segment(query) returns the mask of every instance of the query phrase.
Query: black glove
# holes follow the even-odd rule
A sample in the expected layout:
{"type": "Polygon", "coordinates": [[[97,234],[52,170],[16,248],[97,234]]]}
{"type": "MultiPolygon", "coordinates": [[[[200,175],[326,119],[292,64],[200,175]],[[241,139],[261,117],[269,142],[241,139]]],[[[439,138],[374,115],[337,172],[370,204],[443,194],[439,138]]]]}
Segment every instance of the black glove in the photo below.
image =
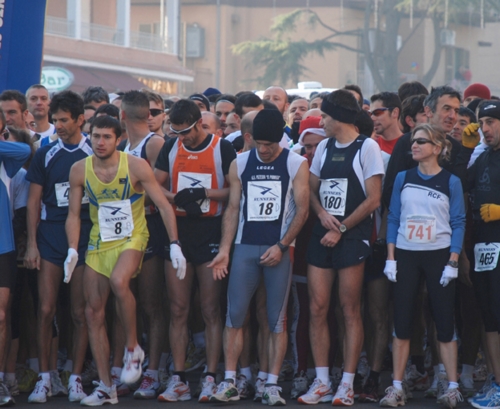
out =
{"type": "Polygon", "coordinates": [[[195,202],[186,203],[183,207],[186,212],[187,216],[187,217],[195,219],[195,218],[199,218],[202,214],[201,208],[199,204],[195,202]]]}
{"type": "Polygon", "coordinates": [[[206,192],[205,188],[186,188],[175,194],[174,201],[177,206],[185,208],[186,204],[206,199],[206,192]]]}

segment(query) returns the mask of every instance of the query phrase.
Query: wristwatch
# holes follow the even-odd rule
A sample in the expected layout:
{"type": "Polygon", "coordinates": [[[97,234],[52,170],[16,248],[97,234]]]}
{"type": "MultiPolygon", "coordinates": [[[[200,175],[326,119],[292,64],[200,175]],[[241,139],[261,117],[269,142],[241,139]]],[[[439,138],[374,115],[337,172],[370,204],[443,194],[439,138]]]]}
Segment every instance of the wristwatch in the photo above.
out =
{"type": "Polygon", "coordinates": [[[448,265],[454,268],[458,268],[458,263],[457,261],[453,261],[451,260],[447,262],[447,266],[448,265]]]}
{"type": "Polygon", "coordinates": [[[342,223],[339,227],[339,230],[342,234],[346,232],[347,231],[347,227],[343,224],[342,223]]]}
{"type": "Polygon", "coordinates": [[[183,247],[181,246],[181,242],[178,240],[174,240],[170,242],[170,245],[175,244],[179,246],[179,247],[183,247]]]}
{"type": "Polygon", "coordinates": [[[283,245],[279,240],[276,244],[278,246],[282,253],[286,252],[288,250],[289,246],[287,246],[283,245]]]}

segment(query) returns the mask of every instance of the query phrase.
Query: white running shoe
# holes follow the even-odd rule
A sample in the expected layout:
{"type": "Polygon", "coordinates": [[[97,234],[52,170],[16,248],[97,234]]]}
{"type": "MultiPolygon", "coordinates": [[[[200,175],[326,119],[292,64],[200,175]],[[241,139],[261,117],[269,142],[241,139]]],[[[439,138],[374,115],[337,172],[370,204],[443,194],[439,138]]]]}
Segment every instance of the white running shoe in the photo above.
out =
{"type": "Polygon", "coordinates": [[[282,388],[276,384],[266,384],[264,390],[262,398],[262,404],[266,404],[270,406],[285,406],[286,402],[284,398],[281,398],[282,388]]]}
{"type": "Polygon", "coordinates": [[[50,380],[45,380],[40,376],[39,376],[33,392],[29,395],[28,400],[29,403],[45,403],[48,397],[52,396],[51,391],[51,385],[50,380]]]}
{"type": "Polygon", "coordinates": [[[213,377],[209,375],[206,375],[202,383],[202,388],[199,397],[198,401],[201,402],[208,402],[210,401],[210,397],[217,391],[217,386],[213,377]]]}
{"type": "Polygon", "coordinates": [[[389,386],[385,391],[386,395],[380,400],[379,405],[382,407],[393,407],[404,406],[406,402],[406,399],[404,391],[397,388],[393,386],[389,386]]]}
{"type": "Polygon", "coordinates": [[[292,399],[296,399],[300,396],[306,393],[307,394],[309,381],[305,372],[301,370],[301,372],[296,374],[293,379],[292,385],[291,396],[292,399]]]}
{"type": "Polygon", "coordinates": [[[10,396],[18,396],[20,392],[18,382],[16,378],[14,377],[13,379],[9,381],[5,380],[4,383],[6,387],[7,387],[10,394],[10,396]]]}
{"type": "Polygon", "coordinates": [[[133,397],[136,399],[144,399],[144,400],[156,398],[160,387],[160,383],[156,380],[146,371],[144,375],[141,383],[139,388],[134,393],[133,397]]]}
{"type": "Polygon", "coordinates": [[[227,379],[221,382],[218,386],[216,391],[211,395],[209,402],[220,402],[239,401],[240,397],[237,389],[232,379],[227,379]]]}
{"type": "Polygon", "coordinates": [[[68,389],[69,395],[68,400],[71,402],[79,402],[83,399],[87,397],[87,394],[84,392],[82,382],[80,377],[78,377],[72,381],[70,380],[68,383],[68,389]]]}
{"type": "Polygon", "coordinates": [[[138,344],[133,351],[129,351],[125,349],[124,357],[123,360],[124,366],[121,373],[120,379],[122,383],[128,384],[132,384],[140,379],[142,372],[142,365],[145,356],[144,352],[138,344]]]}
{"type": "Polygon", "coordinates": [[[433,377],[433,380],[430,386],[425,392],[424,394],[425,398],[437,398],[438,394],[438,382],[439,378],[438,376],[438,372],[436,372],[433,377]]]}
{"type": "Polygon", "coordinates": [[[354,391],[348,383],[342,382],[339,386],[336,392],[332,401],[332,406],[352,406],[354,403],[354,391]]]}
{"type": "Polygon", "coordinates": [[[253,386],[246,377],[245,375],[241,374],[236,378],[236,387],[238,390],[238,394],[239,392],[240,399],[244,400],[253,397],[255,393],[254,387],[253,386]]]}
{"type": "Polygon", "coordinates": [[[255,384],[255,392],[254,399],[252,399],[256,402],[260,402],[262,399],[263,394],[265,385],[267,381],[259,378],[257,378],[255,384]]]}
{"type": "Polygon", "coordinates": [[[67,388],[63,385],[60,377],[58,372],[56,371],[50,371],[51,388],[52,396],[58,397],[61,396],[68,396],[68,392],[67,388]]]}
{"type": "Polygon", "coordinates": [[[102,382],[93,381],[93,384],[97,386],[90,395],[80,401],[80,405],[85,406],[101,406],[105,404],[118,404],[118,399],[116,391],[116,385],[112,383],[112,386],[108,387],[102,382]]]}
{"type": "Polygon", "coordinates": [[[457,405],[459,403],[464,401],[463,397],[459,390],[457,388],[453,388],[453,389],[448,388],[437,400],[437,403],[441,404],[449,408],[450,409],[454,409],[457,405]]]}
{"type": "Polygon", "coordinates": [[[183,383],[180,379],[179,375],[173,375],[170,379],[170,381],[165,392],[159,395],[157,399],[162,402],[173,402],[191,400],[191,394],[190,389],[188,383],[183,383]]]}
{"type": "Polygon", "coordinates": [[[310,387],[306,394],[299,397],[297,401],[304,404],[316,404],[322,402],[331,402],[333,399],[333,391],[330,385],[325,385],[320,379],[316,378],[313,383],[310,387]]]}
{"type": "Polygon", "coordinates": [[[120,377],[116,375],[111,374],[112,381],[113,383],[116,387],[117,396],[119,397],[124,396],[130,394],[131,391],[127,384],[121,382],[120,377]]]}
{"type": "Polygon", "coordinates": [[[0,406],[8,406],[16,404],[14,399],[10,393],[8,388],[4,382],[0,381],[0,406]]]}

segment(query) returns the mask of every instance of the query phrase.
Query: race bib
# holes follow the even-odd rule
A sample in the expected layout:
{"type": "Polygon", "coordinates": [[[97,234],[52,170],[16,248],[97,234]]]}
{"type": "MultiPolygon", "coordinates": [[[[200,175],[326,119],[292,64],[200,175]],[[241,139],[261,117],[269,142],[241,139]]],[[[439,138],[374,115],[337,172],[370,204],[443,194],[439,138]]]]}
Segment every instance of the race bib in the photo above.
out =
{"type": "MultiPolygon", "coordinates": [[[[212,188],[212,174],[207,174],[188,172],[179,172],[178,176],[177,193],[186,188],[200,188],[202,187],[208,189],[212,188]]],[[[203,200],[197,201],[201,208],[202,213],[207,213],[210,208],[210,199],[205,199],[203,200]]],[[[184,212],[185,210],[181,208],[177,207],[177,210],[184,212]]]]}
{"type": "Polygon", "coordinates": [[[100,230],[101,240],[104,242],[119,240],[131,236],[134,229],[134,225],[130,200],[115,201],[111,201],[100,204],[98,211],[98,219],[100,230]]]}
{"type": "Polygon", "coordinates": [[[254,181],[248,183],[247,188],[247,221],[271,221],[276,220],[279,218],[281,210],[281,200],[282,196],[281,181],[263,181],[253,182],[254,181]]]}
{"type": "Polygon", "coordinates": [[[499,255],[500,243],[477,243],[474,248],[475,264],[475,271],[478,272],[489,271],[494,270],[497,266],[499,255]]]}
{"type": "Polygon", "coordinates": [[[431,215],[411,215],[406,218],[405,238],[408,242],[422,244],[428,243],[432,243],[436,241],[436,218],[431,215]]]}
{"type": "MultiPolygon", "coordinates": [[[[69,204],[69,197],[70,185],[68,181],[63,183],[55,183],[55,189],[57,204],[58,207],[67,207],[69,204]]],[[[90,202],[85,190],[82,199],[82,204],[87,204],[90,202]]]]}
{"type": "Polygon", "coordinates": [[[322,206],[329,214],[336,216],[345,216],[346,199],[348,186],[348,179],[343,178],[341,179],[333,179],[321,180],[319,195],[322,206]]]}

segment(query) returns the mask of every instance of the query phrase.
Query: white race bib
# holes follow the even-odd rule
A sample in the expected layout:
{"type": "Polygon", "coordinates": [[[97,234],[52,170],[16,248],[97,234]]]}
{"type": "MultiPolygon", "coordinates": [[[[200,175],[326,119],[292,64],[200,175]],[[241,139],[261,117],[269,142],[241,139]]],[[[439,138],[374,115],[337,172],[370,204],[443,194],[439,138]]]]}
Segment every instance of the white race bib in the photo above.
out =
{"type": "Polygon", "coordinates": [[[247,187],[247,221],[269,221],[276,220],[279,218],[281,210],[281,195],[282,191],[281,186],[281,181],[257,181],[259,182],[249,181],[247,187]]]}
{"type": "MultiPolygon", "coordinates": [[[[188,172],[179,172],[178,176],[177,193],[186,188],[200,188],[202,187],[208,189],[212,189],[212,175],[208,174],[188,172]]],[[[205,199],[197,202],[200,205],[202,213],[207,213],[210,208],[210,199],[205,199]]],[[[184,209],[177,207],[177,211],[185,211],[184,209]]]]}
{"type": "Polygon", "coordinates": [[[478,272],[489,271],[494,270],[497,266],[499,255],[500,247],[500,243],[477,243],[474,248],[475,264],[475,271],[478,272]]]}
{"type": "Polygon", "coordinates": [[[348,188],[348,178],[342,178],[340,179],[333,179],[321,180],[319,195],[322,207],[330,214],[336,216],[344,216],[345,214],[347,190],[348,188]]]}
{"type": "MultiPolygon", "coordinates": [[[[69,196],[70,186],[69,182],[64,182],[62,183],[56,183],[55,186],[55,190],[57,202],[58,207],[67,207],[69,204],[69,196]]],[[[85,191],[84,190],[84,194],[82,198],[82,204],[87,204],[89,203],[89,199],[85,191]]]]}
{"type": "Polygon", "coordinates": [[[131,236],[134,229],[134,225],[130,200],[126,200],[105,202],[99,205],[98,217],[101,239],[104,242],[119,240],[131,236]]]}
{"type": "Polygon", "coordinates": [[[408,242],[422,244],[428,243],[432,243],[436,241],[436,220],[435,216],[429,215],[411,215],[406,218],[405,238],[408,242]]]}

